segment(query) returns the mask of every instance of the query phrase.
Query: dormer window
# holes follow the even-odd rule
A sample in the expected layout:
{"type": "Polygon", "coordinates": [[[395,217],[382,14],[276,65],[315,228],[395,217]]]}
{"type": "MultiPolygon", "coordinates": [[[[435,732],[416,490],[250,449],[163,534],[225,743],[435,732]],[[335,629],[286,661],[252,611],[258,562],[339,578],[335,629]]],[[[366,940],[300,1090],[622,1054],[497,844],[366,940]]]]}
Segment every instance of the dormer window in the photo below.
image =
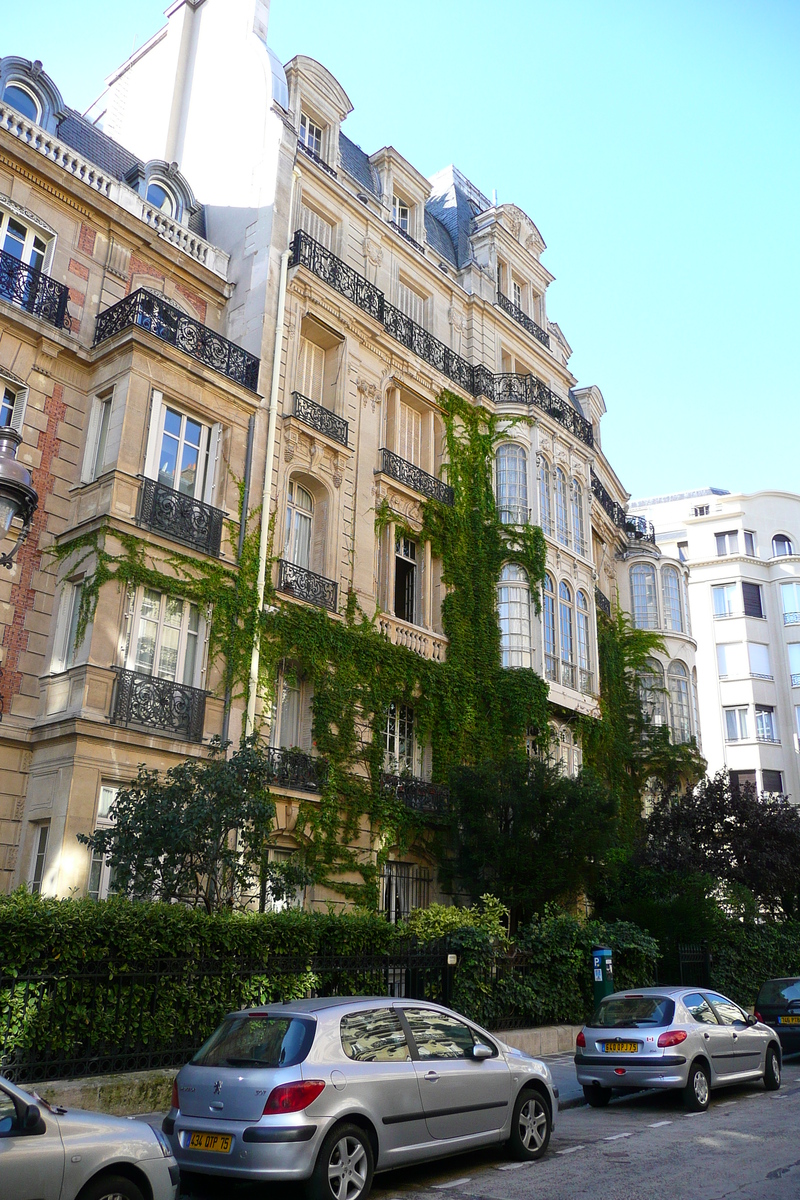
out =
{"type": "Polygon", "coordinates": [[[160,210],[170,217],[174,216],[176,208],[175,200],[171,193],[159,182],[154,181],[147,186],[146,199],[147,203],[160,210]]]}
{"type": "Polygon", "coordinates": [[[323,131],[321,127],[317,125],[303,112],[300,118],[300,142],[315,155],[321,156],[322,152],[322,141],[323,131]]]}
{"type": "Polygon", "coordinates": [[[137,163],[125,176],[125,182],[137,191],[152,211],[163,213],[164,217],[186,225],[191,215],[199,210],[199,206],[188,183],[179,171],[177,163],[168,163],[162,160],[151,160],[144,164],[137,163]]]}
{"type": "Polygon", "coordinates": [[[395,225],[405,233],[409,233],[409,223],[410,209],[408,204],[396,195],[393,197],[392,216],[392,220],[395,225]]]}
{"type": "Polygon", "coordinates": [[[41,61],[32,61],[16,56],[0,57],[0,97],[4,103],[24,117],[52,133],[56,132],[58,123],[67,113],[58,88],[43,70],[41,61]]]}
{"type": "Polygon", "coordinates": [[[36,123],[40,123],[41,107],[33,93],[17,82],[8,84],[4,89],[2,99],[21,114],[36,123]]]}

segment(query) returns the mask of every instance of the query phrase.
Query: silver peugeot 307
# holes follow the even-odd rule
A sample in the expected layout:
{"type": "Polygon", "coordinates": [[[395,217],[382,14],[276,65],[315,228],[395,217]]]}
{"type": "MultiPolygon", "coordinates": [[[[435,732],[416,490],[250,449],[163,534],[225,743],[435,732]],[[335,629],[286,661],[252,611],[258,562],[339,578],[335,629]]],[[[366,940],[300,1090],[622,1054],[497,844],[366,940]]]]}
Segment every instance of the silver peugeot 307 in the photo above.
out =
{"type": "Polygon", "coordinates": [[[0,1199],[5,1200],[178,1200],[179,1170],[165,1135],[143,1122],[93,1112],[52,1107],[39,1098],[0,1077],[0,1199]]]}
{"type": "Polygon", "coordinates": [[[711,1088],[762,1079],[766,1090],[778,1090],[781,1079],[781,1049],[775,1032],[727,998],[708,989],[694,987],[644,988],[635,992],[613,994],[603,999],[592,1019],[577,1036],[575,1060],[578,1078],[589,1104],[599,1108],[608,1103],[614,1089],[631,1090],[645,1088],[682,1089],[686,1109],[699,1112],[708,1107],[711,1088]]]}
{"type": "Polygon", "coordinates": [[[274,1005],[230,1014],[176,1079],[172,1107],[163,1125],[182,1169],[245,1179],[305,1181],[316,1200],[365,1200],[375,1172],[499,1143],[507,1143],[515,1158],[536,1160],[545,1153],[553,1126],[557,1095],[546,1065],[506,1045],[452,1011],[428,1002],[382,998],[327,998],[274,1005]]]}

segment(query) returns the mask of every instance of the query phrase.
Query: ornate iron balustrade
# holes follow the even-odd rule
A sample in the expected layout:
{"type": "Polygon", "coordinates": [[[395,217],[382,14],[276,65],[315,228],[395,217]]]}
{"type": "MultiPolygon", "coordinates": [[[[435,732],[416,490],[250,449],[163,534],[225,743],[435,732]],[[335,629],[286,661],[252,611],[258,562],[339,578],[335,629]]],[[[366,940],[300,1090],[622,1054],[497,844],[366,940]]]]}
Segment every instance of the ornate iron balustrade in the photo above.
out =
{"type": "Polygon", "coordinates": [[[278,564],[279,568],[278,591],[331,611],[336,612],[338,586],[335,582],[281,558],[278,564]]]}
{"type": "Polygon", "coordinates": [[[386,448],[381,448],[381,471],[423,495],[449,506],[454,505],[454,493],[452,488],[414,464],[408,462],[386,448]]]}
{"type": "Polygon", "coordinates": [[[122,668],[115,668],[117,676],[110,723],[126,725],[133,724],[166,731],[171,735],[192,742],[202,742],[206,696],[205,691],[169,680],[122,668]]]}
{"type": "Polygon", "coordinates": [[[608,617],[611,618],[611,601],[597,588],[595,588],[595,599],[596,607],[608,617]]]}
{"type": "Polygon", "coordinates": [[[347,447],[349,426],[347,420],[341,417],[300,393],[295,391],[293,395],[294,401],[294,416],[299,420],[343,445],[347,447]]]}
{"type": "Polygon", "coordinates": [[[258,388],[259,359],[199,322],[188,316],[158,296],[144,289],[139,289],[100,314],[97,319],[94,342],[95,346],[132,325],[146,330],[253,392],[258,388]]]}
{"type": "MultiPolygon", "coordinates": [[[[795,687],[800,687],[800,673],[796,673],[791,675],[791,681],[790,686],[794,688],[795,687]]],[[[0,719],[2,714],[2,710],[0,708],[0,719]]],[[[1,670],[0,674],[2,674],[1,670]]]]}
{"type": "Polygon", "coordinates": [[[383,293],[377,288],[303,230],[297,230],[292,241],[291,266],[302,265],[375,319],[381,322],[383,307],[383,293]]]}
{"type": "Polygon", "coordinates": [[[384,773],[381,777],[381,788],[384,793],[392,795],[409,809],[418,812],[444,817],[449,811],[449,789],[412,777],[406,777],[384,773]]]}
{"type": "Polygon", "coordinates": [[[494,385],[491,395],[497,404],[514,403],[537,406],[550,415],[580,440],[589,446],[593,446],[593,430],[590,422],[567,401],[557,395],[533,374],[501,373],[493,376],[494,385]]]}
{"type": "Polygon", "coordinates": [[[42,272],[22,262],[11,253],[0,251],[0,297],[45,321],[56,328],[72,329],[67,309],[69,290],[67,286],[58,282],[42,272]]]}
{"type": "Polygon", "coordinates": [[[440,341],[406,314],[384,299],[382,321],[388,333],[411,351],[469,392],[473,393],[474,383],[474,372],[471,364],[440,341]]]}
{"type": "Polygon", "coordinates": [[[498,305],[510,316],[521,325],[535,338],[546,347],[550,347],[550,337],[538,324],[499,290],[497,296],[498,305]]]}
{"type": "Polygon", "coordinates": [[[197,499],[174,490],[155,480],[144,478],[141,486],[138,524],[142,527],[163,533],[171,539],[190,546],[206,554],[218,557],[220,552],[223,518],[222,511],[197,499]]]}
{"type": "MultiPolygon", "coordinates": [[[[783,621],[784,625],[800,624],[800,612],[784,612],[783,617],[783,621]]],[[[733,615],[731,614],[714,614],[715,616],[726,615],[733,615]]]]}
{"type": "Polygon", "coordinates": [[[424,255],[426,253],[424,247],[405,230],[398,224],[392,220],[388,221],[389,226],[417,250],[424,255]]]}
{"type": "Polygon", "coordinates": [[[297,146],[301,151],[332,178],[337,178],[337,171],[321,158],[314,150],[298,138],[297,146]]]}
{"type": "Polygon", "coordinates": [[[651,522],[645,518],[638,515],[626,514],[625,521],[625,530],[629,537],[637,541],[645,541],[652,544],[656,543],[654,528],[651,522]]]}
{"type": "Polygon", "coordinates": [[[592,470],[591,475],[591,487],[592,493],[616,526],[625,529],[626,514],[624,510],[610,495],[596,474],[592,470]]]}
{"type": "Polygon", "coordinates": [[[316,758],[300,749],[268,748],[268,771],[267,775],[269,783],[292,790],[311,792],[320,792],[327,779],[328,764],[326,760],[316,758]]]}

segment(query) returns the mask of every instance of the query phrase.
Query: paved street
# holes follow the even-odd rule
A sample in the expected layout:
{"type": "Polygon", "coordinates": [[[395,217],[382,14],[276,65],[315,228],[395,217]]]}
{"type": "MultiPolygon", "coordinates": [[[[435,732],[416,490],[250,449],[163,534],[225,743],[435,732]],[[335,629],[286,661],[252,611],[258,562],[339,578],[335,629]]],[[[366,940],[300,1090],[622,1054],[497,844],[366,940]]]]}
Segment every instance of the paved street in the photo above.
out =
{"type": "MultiPolygon", "coordinates": [[[[715,1200],[797,1200],[800,1190],[800,1061],[796,1056],[784,1065],[784,1084],[778,1093],[765,1093],[760,1085],[715,1092],[708,1113],[685,1115],[678,1095],[647,1093],[616,1100],[605,1111],[579,1107],[560,1112],[547,1158],[534,1164],[513,1164],[499,1151],[466,1155],[433,1166],[400,1171],[378,1177],[372,1195],[378,1200],[515,1200],[580,1200],[584,1197],[600,1200],[715,1200]]],[[[185,1195],[202,1200],[262,1200],[264,1189],[187,1180],[185,1195]]],[[[290,1189],[269,1188],[270,1200],[288,1200],[297,1194],[290,1189]]],[[[567,1063],[555,1061],[558,1076],[567,1063]]]]}

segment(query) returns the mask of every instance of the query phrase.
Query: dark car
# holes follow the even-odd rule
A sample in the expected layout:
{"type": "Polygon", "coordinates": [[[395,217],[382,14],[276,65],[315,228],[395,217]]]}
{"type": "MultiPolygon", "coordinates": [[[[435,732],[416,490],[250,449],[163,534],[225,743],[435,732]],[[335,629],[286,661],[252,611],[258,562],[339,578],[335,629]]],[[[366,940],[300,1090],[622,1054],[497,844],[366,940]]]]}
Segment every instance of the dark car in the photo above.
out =
{"type": "Polygon", "coordinates": [[[800,977],[788,977],[768,980],[761,986],[755,1005],[755,1014],[758,1019],[775,1030],[778,1035],[783,1051],[788,1054],[800,1052],[800,977]]]}

